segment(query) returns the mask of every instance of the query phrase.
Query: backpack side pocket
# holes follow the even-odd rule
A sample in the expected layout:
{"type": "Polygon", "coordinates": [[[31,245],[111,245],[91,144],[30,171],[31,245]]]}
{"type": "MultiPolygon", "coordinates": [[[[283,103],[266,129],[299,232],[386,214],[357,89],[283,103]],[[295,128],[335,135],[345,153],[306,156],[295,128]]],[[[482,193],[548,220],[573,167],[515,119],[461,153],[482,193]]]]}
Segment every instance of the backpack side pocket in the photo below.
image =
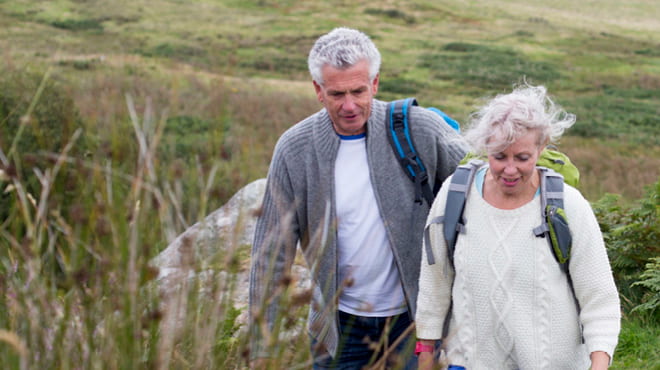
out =
{"type": "Polygon", "coordinates": [[[570,257],[572,242],[572,238],[568,224],[567,218],[564,210],[553,205],[548,205],[546,208],[546,212],[547,222],[549,230],[550,242],[555,258],[562,266],[566,265],[570,257]]]}

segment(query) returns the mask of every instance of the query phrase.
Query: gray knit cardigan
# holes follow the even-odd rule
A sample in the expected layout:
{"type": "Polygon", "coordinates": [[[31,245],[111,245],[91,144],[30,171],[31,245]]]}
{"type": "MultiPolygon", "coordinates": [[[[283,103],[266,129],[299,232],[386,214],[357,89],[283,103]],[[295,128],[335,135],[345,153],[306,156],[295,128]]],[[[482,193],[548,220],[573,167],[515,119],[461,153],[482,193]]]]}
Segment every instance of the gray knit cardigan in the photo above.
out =
{"type": "MultiPolygon", "coordinates": [[[[334,357],[338,346],[337,302],[338,283],[337,278],[336,213],[334,198],[334,175],[335,161],[340,142],[326,109],[323,109],[288,129],[280,138],[276,145],[267,178],[267,185],[260,216],[257,222],[251,257],[250,290],[251,358],[268,357],[270,351],[265,347],[263,327],[256,321],[265,318],[270,331],[276,318],[289,308],[280,306],[278,294],[290,274],[298,242],[311,272],[313,292],[308,321],[309,334],[334,357]]],[[[399,273],[410,316],[414,315],[417,296],[423,231],[429,207],[426,203],[418,204],[414,202],[415,193],[413,183],[402,170],[388,140],[386,129],[386,102],[373,100],[372,111],[367,123],[367,153],[371,182],[399,273]]],[[[417,151],[428,170],[430,185],[441,184],[453,171],[466,152],[464,141],[436,113],[414,106],[410,112],[411,132],[417,151]]]]}

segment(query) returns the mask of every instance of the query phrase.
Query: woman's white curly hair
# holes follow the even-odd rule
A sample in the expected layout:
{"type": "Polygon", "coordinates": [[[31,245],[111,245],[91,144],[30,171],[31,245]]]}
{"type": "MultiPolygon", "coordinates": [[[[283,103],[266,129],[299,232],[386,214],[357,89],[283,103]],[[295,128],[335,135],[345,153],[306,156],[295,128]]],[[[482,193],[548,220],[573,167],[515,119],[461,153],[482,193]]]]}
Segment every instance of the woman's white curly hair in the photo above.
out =
{"type": "Polygon", "coordinates": [[[567,113],[548,96],[546,88],[542,85],[532,86],[525,82],[515,87],[511,93],[498,95],[471,116],[469,127],[464,136],[466,140],[472,147],[473,151],[479,154],[486,155],[502,151],[530,131],[537,131],[539,135],[538,144],[545,145],[558,142],[564,131],[575,123],[576,118],[574,114],[567,113]]]}

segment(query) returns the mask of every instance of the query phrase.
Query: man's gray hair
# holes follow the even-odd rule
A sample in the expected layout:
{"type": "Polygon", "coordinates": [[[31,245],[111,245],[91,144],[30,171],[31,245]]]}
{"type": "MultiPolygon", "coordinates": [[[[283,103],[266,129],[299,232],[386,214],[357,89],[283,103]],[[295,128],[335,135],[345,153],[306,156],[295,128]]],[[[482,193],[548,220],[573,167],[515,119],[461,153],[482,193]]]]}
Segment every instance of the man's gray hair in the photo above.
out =
{"type": "Polygon", "coordinates": [[[377,48],[368,36],[362,32],[354,29],[340,27],[333,30],[317,39],[308,56],[308,67],[313,80],[319,85],[323,85],[322,69],[325,64],[338,69],[346,69],[351,67],[363,60],[369,61],[369,77],[371,82],[378,75],[381,62],[381,56],[377,48]]]}
{"type": "Polygon", "coordinates": [[[525,82],[515,87],[511,93],[498,95],[471,116],[469,128],[465,133],[465,139],[472,147],[473,151],[479,154],[489,154],[501,152],[531,130],[539,133],[538,144],[540,145],[557,142],[565,130],[573,125],[576,119],[575,115],[568,113],[552,101],[543,85],[531,86],[525,82]]]}

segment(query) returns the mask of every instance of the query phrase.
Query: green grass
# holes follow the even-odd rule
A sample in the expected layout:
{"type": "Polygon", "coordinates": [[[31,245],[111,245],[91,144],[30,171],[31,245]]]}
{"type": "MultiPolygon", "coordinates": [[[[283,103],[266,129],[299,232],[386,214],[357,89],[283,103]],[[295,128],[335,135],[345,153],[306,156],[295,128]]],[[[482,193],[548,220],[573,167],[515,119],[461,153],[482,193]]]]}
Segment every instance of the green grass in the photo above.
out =
{"type": "Polygon", "coordinates": [[[544,62],[536,62],[510,48],[498,47],[467,43],[450,43],[442,46],[438,52],[421,55],[419,65],[430,70],[432,79],[447,79],[454,80],[460,88],[474,91],[475,95],[480,96],[488,93],[508,91],[512,83],[520,80],[523,75],[531,83],[540,83],[549,84],[562,76],[554,66],[544,62]]]}
{"type": "Polygon", "coordinates": [[[660,369],[660,355],[656,349],[660,347],[660,327],[642,319],[624,319],[617,349],[614,355],[615,360],[611,369],[660,369]]]}

